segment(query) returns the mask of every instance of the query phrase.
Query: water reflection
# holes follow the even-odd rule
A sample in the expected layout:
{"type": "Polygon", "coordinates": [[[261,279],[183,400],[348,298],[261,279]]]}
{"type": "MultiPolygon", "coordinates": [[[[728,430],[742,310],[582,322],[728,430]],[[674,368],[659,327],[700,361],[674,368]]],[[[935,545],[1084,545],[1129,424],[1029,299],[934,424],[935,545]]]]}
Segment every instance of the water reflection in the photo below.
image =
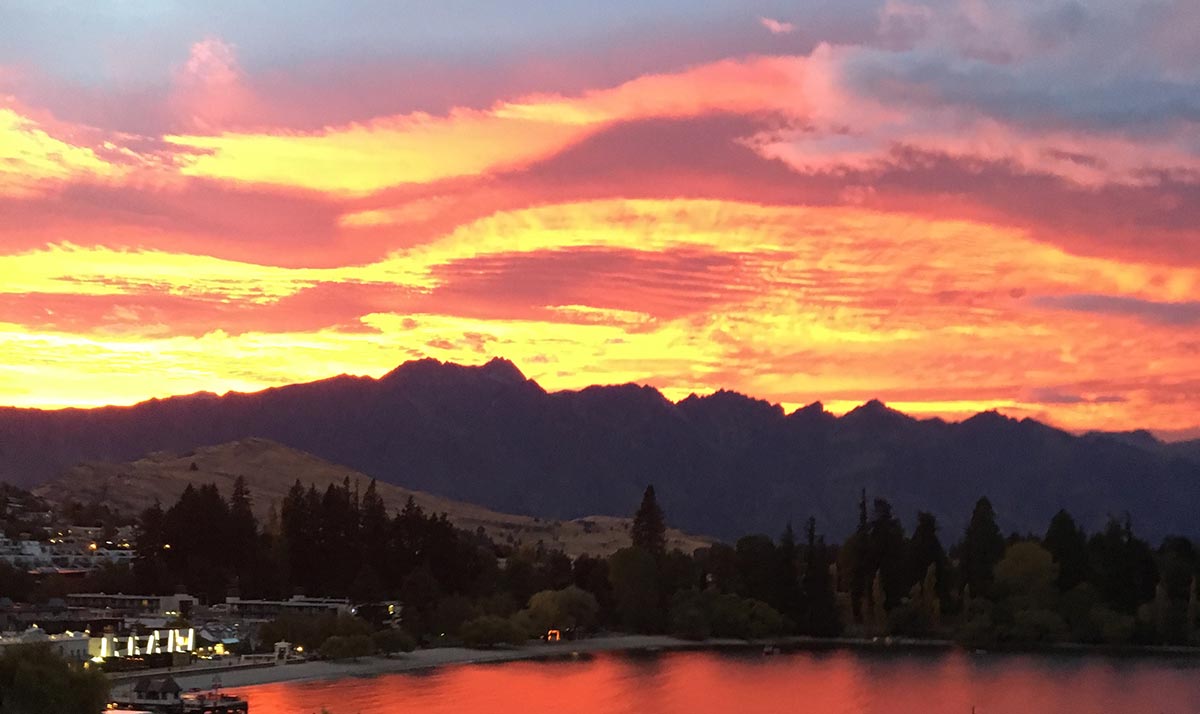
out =
{"type": "Polygon", "coordinates": [[[787,712],[819,712],[831,714],[967,714],[973,709],[978,714],[1162,714],[1200,712],[1200,662],[1179,660],[950,654],[881,654],[832,651],[766,657],[744,653],[692,652],[658,654],[610,654],[535,662],[455,666],[422,672],[317,682],[285,683],[239,689],[255,714],[310,714],[326,709],[332,714],[390,714],[395,712],[501,714],[767,714],[787,712]]]}

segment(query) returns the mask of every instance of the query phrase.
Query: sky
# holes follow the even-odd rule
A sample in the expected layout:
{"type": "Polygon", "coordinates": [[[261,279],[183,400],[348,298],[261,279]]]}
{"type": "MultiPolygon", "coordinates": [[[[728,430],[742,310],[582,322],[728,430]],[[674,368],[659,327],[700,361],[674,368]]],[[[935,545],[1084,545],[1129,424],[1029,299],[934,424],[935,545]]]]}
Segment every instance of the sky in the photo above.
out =
{"type": "Polygon", "coordinates": [[[794,408],[818,400],[837,413],[875,397],[914,415],[956,419],[987,408],[1076,430],[1149,428],[1165,438],[1200,436],[1200,41],[1200,7],[1192,0],[836,0],[611,0],[607,2],[229,2],[8,0],[0,10],[0,404],[44,408],[123,404],[176,394],[254,390],[341,374],[382,375],[406,360],[427,357],[469,364],[505,356],[549,390],[634,381],[656,386],[673,399],[726,387],[794,408]]]}

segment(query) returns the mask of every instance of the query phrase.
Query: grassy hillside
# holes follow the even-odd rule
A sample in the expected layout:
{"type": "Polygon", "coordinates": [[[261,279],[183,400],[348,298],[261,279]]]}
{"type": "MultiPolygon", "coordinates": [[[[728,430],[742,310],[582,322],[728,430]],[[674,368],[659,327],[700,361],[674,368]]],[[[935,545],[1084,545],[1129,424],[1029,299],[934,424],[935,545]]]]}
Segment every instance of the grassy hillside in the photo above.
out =
{"type": "MultiPolygon", "coordinates": [[[[68,470],[64,475],[36,489],[35,493],[55,504],[69,500],[106,505],[121,513],[136,513],[158,500],[165,508],[175,501],[188,483],[214,483],[227,498],[238,475],[245,476],[259,521],[265,523],[272,504],[277,508],[297,478],[307,487],[311,483],[320,491],[347,478],[364,490],[371,479],[358,472],[265,439],[251,438],[199,449],[180,455],[157,452],[130,463],[85,463],[68,470]]],[[[500,513],[479,506],[379,482],[378,491],[392,511],[399,509],[411,495],[426,511],[445,512],[457,526],[473,531],[481,527],[497,542],[532,546],[541,541],[547,548],[559,548],[573,556],[584,553],[605,555],[629,544],[629,519],[597,516],[561,521],[500,513]]],[[[706,544],[706,540],[673,530],[669,534],[672,546],[688,552],[706,544]]]]}

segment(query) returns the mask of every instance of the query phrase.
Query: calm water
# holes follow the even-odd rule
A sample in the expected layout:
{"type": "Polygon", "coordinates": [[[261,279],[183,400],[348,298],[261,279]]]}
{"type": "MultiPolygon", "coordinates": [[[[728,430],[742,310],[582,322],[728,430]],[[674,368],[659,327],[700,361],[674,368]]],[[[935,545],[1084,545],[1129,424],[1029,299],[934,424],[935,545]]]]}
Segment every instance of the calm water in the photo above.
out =
{"type": "Polygon", "coordinates": [[[308,714],[326,708],[333,714],[379,714],[401,712],[428,714],[789,714],[803,712],[838,714],[969,714],[974,706],[977,714],[1200,714],[1200,662],[1151,659],[944,654],[884,655],[841,652],[780,655],[687,652],[646,655],[605,654],[561,661],[454,666],[426,672],[320,682],[286,683],[238,689],[250,702],[252,714],[308,714]]]}

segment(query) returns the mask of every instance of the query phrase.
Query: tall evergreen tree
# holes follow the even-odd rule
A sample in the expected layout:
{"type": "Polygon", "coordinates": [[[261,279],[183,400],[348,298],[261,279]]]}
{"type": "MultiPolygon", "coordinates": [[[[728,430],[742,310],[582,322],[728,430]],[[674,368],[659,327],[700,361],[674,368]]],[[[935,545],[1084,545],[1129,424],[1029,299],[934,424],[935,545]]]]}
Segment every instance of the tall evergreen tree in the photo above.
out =
{"type": "Polygon", "coordinates": [[[385,588],[386,572],[390,565],[388,556],[390,537],[390,526],[385,503],[378,493],[376,481],[372,479],[363,493],[359,505],[360,522],[358,532],[359,565],[352,594],[360,600],[375,600],[384,598],[385,588]]]}
{"type": "Polygon", "coordinates": [[[252,510],[252,501],[244,477],[239,475],[235,480],[234,486],[229,502],[229,514],[228,535],[230,542],[230,559],[236,574],[243,587],[245,579],[252,578],[259,552],[258,525],[252,510]]]}
{"type": "Polygon", "coordinates": [[[1043,540],[1043,545],[1051,554],[1059,567],[1057,585],[1060,591],[1066,592],[1089,579],[1089,568],[1086,535],[1064,508],[1058,511],[1051,520],[1043,540]]]}
{"type": "Polygon", "coordinates": [[[151,594],[163,594],[174,585],[168,582],[168,572],[165,559],[165,514],[157,499],[154,504],[143,511],[138,520],[136,527],[133,573],[140,592],[151,594]]]}
{"type": "Polygon", "coordinates": [[[810,517],[806,529],[805,566],[803,580],[803,587],[805,610],[803,625],[806,634],[821,636],[830,636],[838,634],[841,630],[836,603],[833,580],[830,574],[830,560],[823,538],[819,539],[816,534],[815,518],[810,517]]]}
{"type": "Polygon", "coordinates": [[[799,568],[801,560],[801,554],[796,542],[796,538],[791,522],[788,522],[777,547],[777,572],[774,578],[778,584],[776,588],[777,602],[771,603],[778,611],[797,619],[803,611],[803,593],[799,568]]]}
{"type": "Polygon", "coordinates": [[[875,587],[872,591],[872,603],[878,608],[890,609],[896,606],[909,590],[910,586],[905,583],[904,571],[906,546],[904,533],[900,522],[893,514],[891,504],[885,499],[875,499],[873,506],[873,515],[868,532],[869,552],[868,562],[875,572],[884,597],[883,603],[875,602],[875,587]]]}
{"type": "Polygon", "coordinates": [[[231,543],[228,532],[221,526],[229,522],[228,505],[212,483],[197,487],[188,483],[178,501],[165,513],[164,528],[164,552],[169,573],[176,585],[211,602],[223,601],[234,574],[230,557],[231,543]]]}
{"type": "Polygon", "coordinates": [[[859,522],[855,533],[848,538],[844,548],[846,555],[850,585],[852,609],[855,618],[860,621],[866,620],[866,615],[863,606],[869,598],[869,590],[874,573],[871,563],[866,489],[862,488],[859,504],[859,522]]]}
{"type": "Polygon", "coordinates": [[[360,542],[364,560],[377,567],[383,566],[386,557],[389,535],[389,520],[385,503],[378,494],[376,482],[373,478],[362,496],[360,509],[361,521],[359,532],[360,542]]]}
{"type": "Polygon", "coordinates": [[[285,575],[292,591],[302,591],[316,595],[316,590],[312,586],[313,564],[316,558],[316,520],[320,511],[314,510],[310,493],[316,493],[305,489],[298,478],[281,503],[280,521],[281,539],[287,559],[285,575]]]}
{"type": "Polygon", "coordinates": [[[1089,541],[1088,548],[1094,570],[1095,583],[1105,601],[1117,611],[1132,614],[1136,612],[1138,606],[1154,598],[1158,577],[1157,567],[1150,547],[1134,535],[1130,521],[1127,516],[1123,521],[1111,519],[1104,531],[1093,536],[1089,541]]]}
{"type": "Polygon", "coordinates": [[[642,501],[634,517],[631,532],[633,546],[644,550],[657,557],[665,555],[667,543],[665,517],[663,512],[657,501],[653,485],[649,485],[645,490],[642,501]]]}
{"type": "Polygon", "coordinates": [[[393,519],[391,529],[391,567],[384,573],[386,582],[393,588],[397,588],[418,566],[424,540],[425,516],[422,508],[415,501],[411,495],[403,507],[393,519]]]}
{"type": "Polygon", "coordinates": [[[987,497],[978,499],[961,545],[960,566],[964,586],[969,586],[973,596],[985,596],[990,593],[993,580],[993,568],[1003,558],[1006,546],[1005,541],[995,519],[995,513],[987,497]]]}
{"type": "Polygon", "coordinates": [[[945,601],[949,592],[948,585],[948,558],[937,534],[938,528],[936,517],[930,513],[922,511],[918,513],[917,524],[909,544],[905,580],[905,586],[911,589],[914,585],[921,584],[924,591],[929,568],[934,568],[934,581],[937,587],[936,596],[940,601],[945,601]]]}

